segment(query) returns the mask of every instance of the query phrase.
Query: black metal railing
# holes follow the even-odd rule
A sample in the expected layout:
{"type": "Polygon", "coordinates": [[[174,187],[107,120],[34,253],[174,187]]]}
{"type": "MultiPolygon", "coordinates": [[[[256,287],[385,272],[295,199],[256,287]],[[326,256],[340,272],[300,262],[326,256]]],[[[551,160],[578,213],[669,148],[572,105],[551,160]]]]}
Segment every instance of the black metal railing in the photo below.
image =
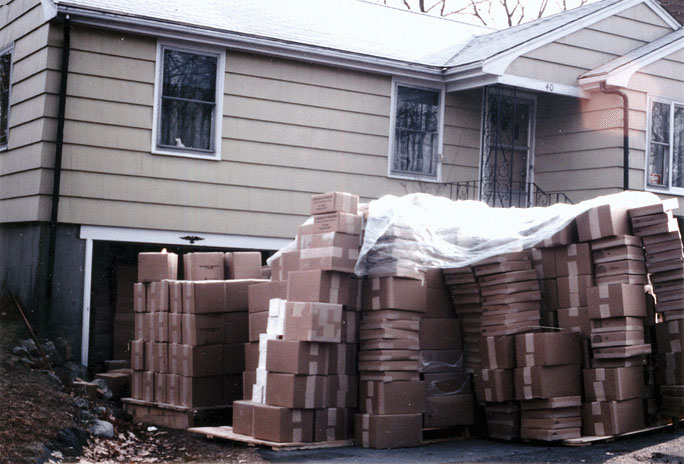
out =
{"type": "Polygon", "coordinates": [[[516,207],[523,208],[537,206],[547,206],[558,203],[574,204],[564,192],[546,192],[534,183],[528,182],[514,182],[476,181],[463,181],[443,184],[448,188],[449,196],[452,200],[477,200],[482,201],[494,207],[516,207]]]}

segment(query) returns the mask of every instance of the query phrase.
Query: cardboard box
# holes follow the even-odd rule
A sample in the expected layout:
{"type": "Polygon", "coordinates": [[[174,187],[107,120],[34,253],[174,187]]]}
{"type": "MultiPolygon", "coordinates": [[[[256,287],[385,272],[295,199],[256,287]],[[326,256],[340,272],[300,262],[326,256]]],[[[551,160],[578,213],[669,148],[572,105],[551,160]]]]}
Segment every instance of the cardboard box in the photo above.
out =
{"type": "Polygon", "coordinates": [[[146,298],[147,312],[168,312],[169,308],[169,290],[168,281],[157,281],[149,283],[146,287],[146,298]]]}
{"type": "Polygon", "coordinates": [[[169,304],[168,302],[169,312],[176,314],[182,313],[182,291],[183,281],[178,281],[168,280],[169,294],[169,304]]]}
{"type": "Polygon", "coordinates": [[[677,198],[671,198],[666,200],[658,201],[650,205],[645,206],[636,208],[629,209],[628,212],[630,218],[638,218],[643,216],[647,216],[655,214],[662,213],[675,209],[679,208],[679,203],[677,198]]]}
{"type": "Polygon", "coordinates": [[[643,244],[641,237],[630,235],[619,235],[617,236],[610,237],[590,242],[592,251],[601,250],[618,247],[628,246],[641,248],[643,244]]]}
{"type": "Polygon", "coordinates": [[[574,332],[552,332],[548,333],[534,333],[520,334],[515,336],[515,341],[516,363],[517,367],[542,366],[550,366],[566,364],[580,364],[582,361],[582,354],[581,341],[579,335],[574,332]]]}
{"type": "Polygon", "coordinates": [[[595,250],[592,253],[595,264],[600,264],[617,261],[626,260],[644,261],[644,253],[641,246],[618,246],[616,247],[606,248],[595,250]]]}
{"type": "Polygon", "coordinates": [[[423,350],[419,351],[419,371],[422,373],[435,373],[461,371],[464,369],[465,358],[464,351],[460,350],[423,350]]]}
{"type": "Polygon", "coordinates": [[[167,397],[167,374],[155,373],[154,384],[154,401],[157,403],[161,403],[168,404],[167,397]]]}
{"type": "Polygon", "coordinates": [[[502,402],[515,400],[515,395],[513,373],[513,369],[480,369],[476,374],[474,378],[475,390],[476,397],[479,402],[502,402]]]}
{"type": "Polygon", "coordinates": [[[360,235],[362,231],[362,217],[355,214],[339,212],[331,212],[333,213],[316,214],[313,219],[314,219],[310,233],[320,233],[337,232],[355,235],[360,235]]]}
{"type": "Polygon", "coordinates": [[[245,360],[245,370],[248,371],[254,370],[258,367],[259,357],[259,342],[250,342],[244,344],[245,360]]]}
{"type": "Polygon", "coordinates": [[[323,343],[316,343],[287,340],[267,340],[268,348],[266,352],[266,369],[270,372],[298,374],[313,375],[324,375],[328,374],[328,366],[330,354],[330,345],[323,343]]]}
{"type": "Polygon", "coordinates": [[[261,257],[261,253],[257,251],[255,252],[227,252],[224,256],[224,273],[227,279],[231,280],[240,279],[262,279],[261,268],[262,264],[261,257]]]}
{"type": "Polygon", "coordinates": [[[656,323],[655,327],[657,348],[660,353],[669,353],[682,352],[684,344],[684,320],[673,320],[675,321],[656,323]]]}
{"type": "Polygon", "coordinates": [[[524,439],[529,439],[545,441],[558,441],[582,437],[581,428],[579,427],[565,427],[565,425],[573,423],[576,424],[581,423],[581,419],[570,418],[572,419],[567,419],[544,421],[545,423],[562,421],[563,428],[551,429],[527,427],[521,424],[520,437],[524,439]]]}
{"type": "Polygon", "coordinates": [[[533,291],[508,294],[502,294],[482,297],[482,303],[484,307],[500,305],[505,305],[536,301],[541,301],[541,294],[539,290],[533,291]]]}
{"type": "Polygon", "coordinates": [[[629,235],[631,231],[630,225],[627,214],[627,207],[624,205],[607,204],[594,207],[579,215],[576,219],[578,230],[578,237],[580,242],[584,242],[619,235],[629,235]]]}
{"type": "Polygon", "coordinates": [[[400,381],[396,382],[361,381],[360,385],[359,402],[359,409],[362,413],[373,414],[405,414],[422,413],[425,411],[426,399],[426,383],[421,381],[405,382],[400,381]]]}
{"type": "Polygon", "coordinates": [[[538,325],[541,317],[540,310],[538,307],[530,311],[498,314],[493,314],[488,311],[484,312],[481,318],[481,325],[483,328],[491,326],[498,326],[503,327],[521,323],[526,323],[530,326],[534,326],[538,325]]]}
{"type": "Polygon", "coordinates": [[[632,285],[646,285],[649,283],[646,274],[616,274],[618,275],[602,276],[597,276],[595,279],[597,285],[625,284],[632,285]]]}
{"type": "MultiPolygon", "coordinates": [[[[418,337],[410,339],[404,338],[403,339],[404,334],[399,334],[402,338],[373,338],[365,340],[361,339],[359,346],[359,350],[418,350],[420,349],[418,337]]],[[[393,335],[392,333],[387,335],[393,335]]]]}
{"type": "Polygon", "coordinates": [[[567,365],[522,367],[514,369],[514,378],[516,397],[517,400],[546,399],[555,397],[574,396],[580,396],[582,388],[580,377],[580,368],[579,364],[565,364],[567,365]]]}
{"type": "Polygon", "coordinates": [[[300,237],[301,246],[299,266],[301,270],[314,270],[314,269],[352,273],[359,255],[360,241],[357,235],[344,234],[336,232],[329,232],[329,233],[306,235],[300,237]]]}
{"type": "Polygon", "coordinates": [[[328,389],[327,387],[328,394],[327,403],[329,407],[338,407],[355,408],[358,403],[358,394],[359,388],[357,376],[341,375],[329,375],[327,378],[328,389]]]}
{"type": "Polygon", "coordinates": [[[217,280],[213,281],[187,281],[183,283],[183,288],[182,292],[183,298],[183,312],[192,314],[211,313],[221,313],[226,311],[226,304],[225,285],[223,280],[217,280]]]}
{"type": "Polygon", "coordinates": [[[323,342],[340,343],[341,337],[342,305],[325,303],[303,302],[287,302],[285,317],[284,338],[288,340],[314,341],[323,342]]]}
{"type": "Polygon", "coordinates": [[[555,248],[533,248],[531,256],[534,268],[537,274],[537,279],[548,279],[557,277],[556,270],[555,248]]]}
{"type": "Polygon", "coordinates": [[[421,319],[420,324],[419,345],[421,350],[457,350],[462,349],[461,327],[458,319],[421,319]]]}
{"type": "Polygon", "coordinates": [[[136,283],[133,285],[134,291],[134,303],[133,308],[135,313],[143,313],[147,311],[146,296],[146,286],[142,283],[136,283]]]}
{"type": "Polygon", "coordinates": [[[412,279],[393,277],[377,277],[366,279],[363,284],[363,310],[384,310],[389,309],[419,312],[423,313],[427,310],[426,305],[426,289],[420,281],[412,279]]]}
{"type": "Polygon", "coordinates": [[[418,373],[419,363],[417,360],[396,360],[394,361],[358,361],[358,369],[360,373],[371,372],[389,372],[387,371],[400,372],[405,371],[413,373],[418,373]]]}
{"type": "Polygon", "coordinates": [[[462,370],[457,372],[443,373],[426,373],[421,376],[425,382],[426,386],[426,396],[438,396],[452,394],[462,394],[471,392],[471,377],[462,370]]]}
{"type": "Polygon", "coordinates": [[[598,348],[640,345],[644,344],[644,334],[643,330],[638,330],[634,331],[627,331],[607,332],[595,334],[592,334],[591,341],[592,349],[598,348]]]}
{"type": "MultiPolygon", "coordinates": [[[[675,233],[665,234],[666,239],[659,242],[652,243],[644,247],[647,259],[651,256],[657,254],[664,253],[672,251],[682,250],[682,243],[680,231],[675,233]]],[[[659,236],[651,236],[650,238],[661,237],[659,236]]]]}
{"type": "Polygon", "coordinates": [[[248,288],[253,285],[261,283],[269,283],[260,279],[237,279],[235,280],[228,280],[224,282],[226,303],[225,310],[228,312],[247,312],[249,307],[248,298],[248,288]]]}
{"type": "Polygon", "coordinates": [[[280,406],[297,409],[304,409],[327,408],[327,377],[323,375],[314,376],[308,375],[300,375],[276,373],[269,372],[267,375],[266,388],[266,403],[275,406],[280,406]]]}
{"type": "Polygon", "coordinates": [[[349,344],[342,343],[338,344],[326,344],[329,349],[329,354],[328,373],[332,375],[355,375],[357,371],[357,353],[358,349],[356,344],[349,344]]]}
{"type": "Polygon", "coordinates": [[[587,338],[591,336],[591,321],[587,307],[573,307],[569,308],[558,309],[557,313],[558,317],[558,327],[569,330],[569,331],[579,333],[581,337],[587,338]]]}
{"type": "Polygon", "coordinates": [[[135,370],[140,371],[144,370],[144,340],[131,340],[131,368],[135,370]]]}
{"type": "Polygon", "coordinates": [[[646,308],[644,292],[644,287],[639,285],[613,284],[611,285],[600,285],[596,287],[591,287],[587,289],[587,299],[589,311],[589,315],[591,319],[602,319],[614,317],[623,317],[627,316],[636,317],[646,317],[646,308]]]}
{"type": "Polygon", "coordinates": [[[254,437],[259,439],[282,443],[301,443],[312,442],[314,438],[313,428],[314,420],[314,410],[309,410],[293,409],[262,404],[254,404],[253,411],[254,437]]]}
{"type": "Polygon", "coordinates": [[[657,354],[657,376],[656,380],[659,385],[680,385],[684,384],[684,354],[681,352],[676,352],[672,353],[657,354]]]}
{"type": "Polygon", "coordinates": [[[514,271],[488,275],[479,276],[477,280],[481,288],[496,285],[532,280],[536,280],[537,276],[535,270],[523,270],[521,271],[514,271]]]}
{"type": "Polygon", "coordinates": [[[664,234],[678,231],[679,229],[677,220],[674,218],[670,218],[668,221],[648,226],[642,227],[633,227],[633,234],[642,237],[664,234]]]}
{"type": "Polygon", "coordinates": [[[175,343],[179,344],[183,343],[182,336],[182,324],[183,314],[177,313],[168,313],[168,343],[175,343]]]}
{"type": "Polygon", "coordinates": [[[148,402],[154,402],[154,382],[155,372],[145,371],[142,374],[142,400],[148,402]]]}
{"type": "Polygon", "coordinates": [[[166,279],[177,280],[178,257],[175,253],[157,252],[143,252],[138,254],[138,281],[143,283],[159,281],[166,279]]]}
{"type": "Polygon", "coordinates": [[[465,394],[466,395],[431,396],[426,398],[426,411],[424,415],[424,427],[428,428],[433,427],[446,427],[460,425],[474,425],[474,399],[472,394],[465,394]]]}
{"type": "Polygon", "coordinates": [[[576,221],[572,220],[570,223],[558,232],[552,235],[551,237],[544,240],[536,246],[543,247],[554,247],[578,242],[577,226],[576,221]]]}
{"type": "Polygon", "coordinates": [[[172,344],[168,346],[170,362],[170,373],[188,377],[192,376],[196,377],[222,375],[224,372],[223,360],[224,352],[224,348],[222,344],[196,346],[172,344]]]}
{"type": "Polygon", "coordinates": [[[224,343],[226,335],[226,321],[225,314],[181,314],[182,343],[186,345],[207,345],[224,343]]]}
{"type": "Polygon", "coordinates": [[[407,335],[412,338],[418,335],[420,327],[421,321],[415,320],[411,320],[391,319],[387,320],[377,319],[369,319],[365,318],[360,323],[361,339],[376,338],[375,336],[367,336],[374,331],[384,331],[388,333],[390,329],[406,331],[411,332],[415,332],[415,334],[411,333],[407,335]]]}
{"type": "Polygon", "coordinates": [[[607,332],[632,331],[644,331],[644,319],[635,317],[616,317],[618,318],[596,319],[591,320],[591,334],[599,334],[607,332]]]}
{"type": "Polygon", "coordinates": [[[501,336],[497,337],[482,337],[479,341],[480,364],[483,369],[511,369],[515,367],[515,346],[514,337],[510,336],[501,336]]]}
{"type": "Polygon", "coordinates": [[[350,427],[349,420],[349,411],[345,408],[328,408],[324,409],[318,409],[314,411],[314,441],[318,442],[327,441],[344,440],[348,439],[350,427]]]}
{"type": "Polygon", "coordinates": [[[224,349],[223,354],[223,372],[226,374],[239,374],[246,370],[245,361],[245,343],[234,343],[232,344],[227,344],[223,345],[224,349]]]}
{"type": "Polygon", "coordinates": [[[569,396],[562,396],[545,399],[537,399],[526,401],[520,403],[520,409],[523,411],[538,410],[555,410],[565,408],[574,408],[582,406],[582,397],[579,395],[571,395],[569,396]]]}
{"type": "Polygon", "coordinates": [[[684,261],[682,258],[680,253],[676,252],[675,256],[671,260],[648,264],[647,263],[646,267],[649,273],[653,274],[662,273],[670,271],[681,271],[684,267],[684,261]]]}
{"type": "Polygon", "coordinates": [[[220,252],[196,252],[183,255],[183,261],[184,279],[190,281],[213,280],[224,280],[224,253],[220,252]]]}
{"type": "Polygon", "coordinates": [[[543,312],[551,312],[557,310],[559,306],[559,302],[557,284],[557,279],[546,279],[539,282],[542,296],[541,307],[543,312]]]}
{"type": "Polygon", "coordinates": [[[166,380],[167,392],[167,400],[169,404],[176,405],[180,405],[180,376],[175,374],[167,374],[166,380]]]}
{"type": "Polygon", "coordinates": [[[611,368],[587,369],[583,370],[584,388],[585,399],[587,402],[598,401],[617,401],[643,397],[645,392],[645,386],[644,371],[641,366],[632,366],[634,367],[616,368],[611,368]]]}
{"type": "Polygon", "coordinates": [[[193,408],[198,407],[204,407],[222,405],[226,404],[224,388],[225,388],[225,378],[222,374],[218,376],[204,377],[191,377],[179,376],[179,402],[181,406],[193,408]]]}
{"type": "Polygon", "coordinates": [[[583,408],[583,422],[582,431],[584,436],[606,436],[617,435],[645,428],[643,403],[640,398],[623,401],[595,402],[584,403],[583,408]]]}
{"type": "MultiPolygon", "coordinates": [[[[648,253],[646,257],[647,266],[654,264],[681,259],[684,254],[681,242],[678,242],[679,247],[672,249],[660,252],[648,253]]],[[[670,242],[665,242],[666,246],[670,244],[670,242]]]]}
{"type": "Polygon", "coordinates": [[[557,277],[562,277],[578,275],[590,275],[593,271],[590,248],[588,244],[585,243],[581,244],[572,244],[565,247],[556,248],[556,273],[557,277]]]}
{"type": "Polygon", "coordinates": [[[489,297],[497,295],[506,295],[524,292],[539,291],[540,287],[538,281],[534,280],[507,283],[483,287],[480,292],[483,297],[489,297]]]}
{"type": "Polygon", "coordinates": [[[287,294],[288,281],[284,282],[268,282],[252,284],[248,286],[248,310],[250,313],[268,311],[270,299],[277,298],[286,300],[287,294]]]}
{"type": "Polygon", "coordinates": [[[558,299],[558,308],[582,307],[587,306],[586,289],[594,285],[593,279],[593,275],[572,275],[574,276],[560,277],[557,279],[558,299]]]}
{"type": "Polygon", "coordinates": [[[520,260],[518,261],[508,261],[504,262],[480,265],[475,265],[474,267],[476,275],[480,281],[481,277],[496,274],[510,273],[531,270],[534,272],[531,262],[527,260],[520,260]]]}
{"type": "Polygon", "coordinates": [[[288,279],[286,297],[288,301],[309,302],[320,302],[345,305],[345,309],[352,310],[357,309],[359,293],[359,280],[348,274],[337,272],[317,270],[291,272],[288,279]]]}
{"type": "MultiPolygon", "coordinates": [[[[646,355],[651,353],[651,344],[641,344],[643,345],[619,346],[615,347],[597,348],[593,349],[593,356],[597,359],[621,359],[630,358],[642,355],[646,355]]],[[[603,365],[599,367],[608,367],[608,366],[603,365]]]]}
{"type": "Polygon", "coordinates": [[[452,299],[446,287],[440,288],[434,288],[428,287],[425,289],[426,295],[426,311],[424,315],[425,318],[453,318],[455,315],[452,305],[452,299]]]}
{"type": "Polygon", "coordinates": [[[249,341],[249,314],[245,312],[230,312],[225,314],[225,325],[226,327],[224,343],[228,344],[239,343],[243,343],[249,341]]]}
{"type": "Polygon", "coordinates": [[[246,401],[242,400],[233,402],[233,410],[232,421],[233,433],[248,436],[253,436],[254,432],[254,410],[255,404],[251,401],[246,401]]]}
{"type": "Polygon", "coordinates": [[[504,253],[493,256],[477,261],[475,265],[478,266],[482,266],[492,264],[509,262],[514,261],[531,261],[531,253],[527,250],[523,250],[521,251],[517,251],[504,253]]]}
{"type": "Polygon", "coordinates": [[[417,372],[411,371],[359,371],[359,377],[360,381],[373,381],[386,382],[419,381],[421,376],[417,372]]]}
{"type": "Polygon", "coordinates": [[[312,195],[311,200],[311,207],[310,214],[315,215],[337,212],[341,212],[353,214],[357,214],[358,208],[359,197],[350,193],[340,192],[331,192],[322,194],[312,195]]]}
{"type": "Polygon", "coordinates": [[[643,261],[629,260],[621,260],[619,261],[609,262],[601,264],[595,266],[595,272],[597,279],[597,283],[600,277],[624,274],[633,274],[642,275],[646,273],[645,265],[643,261]]]}
{"type": "Polygon", "coordinates": [[[265,334],[267,330],[268,318],[268,310],[263,312],[249,313],[248,318],[248,336],[249,342],[259,342],[259,334],[265,334]]]}
{"type": "Polygon", "coordinates": [[[159,342],[168,342],[169,326],[168,321],[168,317],[169,313],[158,312],[150,314],[150,322],[152,325],[151,329],[152,333],[152,341],[159,342]]]}
{"type": "Polygon", "coordinates": [[[385,449],[418,446],[422,445],[423,414],[402,414],[386,415],[364,414],[356,414],[355,419],[355,444],[364,448],[385,449]]]}

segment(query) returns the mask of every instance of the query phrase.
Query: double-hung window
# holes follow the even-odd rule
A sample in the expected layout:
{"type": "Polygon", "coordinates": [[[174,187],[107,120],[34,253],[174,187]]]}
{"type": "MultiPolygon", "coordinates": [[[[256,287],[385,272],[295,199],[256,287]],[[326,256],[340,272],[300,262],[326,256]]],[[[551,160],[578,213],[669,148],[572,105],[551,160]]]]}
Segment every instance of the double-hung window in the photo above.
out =
{"type": "Polygon", "coordinates": [[[666,191],[679,194],[684,194],[684,102],[677,102],[658,98],[651,100],[646,180],[647,188],[658,191],[666,191]]]}
{"type": "Polygon", "coordinates": [[[222,110],[224,55],[221,51],[211,52],[160,44],[157,57],[156,99],[155,103],[153,153],[188,156],[200,158],[220,159],[220,135],[222,110]]]}
{"type": "Polygon", "coordinates": [[[12,46],[0,49],[0,149],[5,149],[8,143],[9,129],[9,113],[10,107],[9,103],[11,83],[12,51],[12,46]]]}
{"type": "Polygon", "coordinates": [[[441,168],[442,126],[444,100],[443,89],[417,86],[394,82],[390,133],[389,176],[419,180],[439,181],[441,168]]]}

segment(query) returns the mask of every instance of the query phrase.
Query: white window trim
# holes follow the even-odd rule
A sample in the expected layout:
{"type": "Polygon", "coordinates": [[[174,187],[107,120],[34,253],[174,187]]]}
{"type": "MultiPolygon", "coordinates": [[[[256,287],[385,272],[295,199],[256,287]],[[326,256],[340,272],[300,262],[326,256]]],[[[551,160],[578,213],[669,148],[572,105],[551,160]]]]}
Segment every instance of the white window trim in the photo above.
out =
{"type": "Polygon", "coordinates": [[[221,156],[224,90],[226,53],[224,48],[210,47],[199,47],[186,43],[170,41],[158,41],[156,58],[152,133],[151,150],[152,154],[165,155],[190,158],[221,161],[221,156]],[[214,137],[214,153],[200,154],[194,151],[171,150],[157,147],[158,134],[161,117],[161,93],[163,74],[163,48],[168,48],[191,53],[218,56],[217,68],[216,97],[215,115],[213,123],[214,137]]]}
{"type": "Polygon", "coordinates": [[[13,58],[14,56],[14,43],[11,43],[1,48],[0,49],[0,56],[9,53],[10,55],[9,87],[8,94],[7,122],[7,140],[5,144],[0,144],[0,152],[7,151],[9,146],[10,132],[11,101],[12,87],[13,66],[14,62],[13,58]]]}
{"type": "Polygon", "coordinates": [[[673,160],[674,138],[674,106],[677,105],[684,107],[684,100],[679,100],[663,97],[655,97],[649,96],[648,100],[647,115],[647,124],[644,172],[644,190],[655,193],[665,193],[678,196],[684,196],[684,187],[672,187],[672,179],[673,171],[672,164],[673,160]],[[652,114],[652,107],[654,102],[669,104],[671,109],[670,114],[669,129],[669,151],[668,162],[669,164],[667,185],[662,187],[650,185],[648,181],[649,171],[649,163],[651,144],[652,114]]]}
{"type": "Polygon", "coordinates": [[[429,82],[417,80],[393,78],[390,109],[390,125],[387,173],[388,178],[425,182],[441,183],[442,173],[442,167],[444,159],[443,152],[444,119],[445,103],[445,85],[437,85],[433,82],[429,82]],[[397,101],[398,86],[402,86],[439,92],[439,114],[438,129],[437,160],[438,162],[435,177],[431,176],[418,174],[406,174],[394,172],[392,170],[395,142],[395,132],[397,101]]]}

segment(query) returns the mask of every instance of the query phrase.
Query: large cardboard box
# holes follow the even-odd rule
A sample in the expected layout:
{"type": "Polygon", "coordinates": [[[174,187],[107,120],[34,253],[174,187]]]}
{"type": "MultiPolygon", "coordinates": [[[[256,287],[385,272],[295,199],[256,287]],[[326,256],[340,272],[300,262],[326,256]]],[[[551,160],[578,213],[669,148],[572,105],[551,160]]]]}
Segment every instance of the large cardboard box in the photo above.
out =
{"type": "Polygon", "coordinates": [[[643,285],[611,284],[613,285],[599,285],[596,287],[591,287],[587,289],[587,300],[589,311],[589,315],[591,319],[600,319],[629,316],[636,317],[646,317],[646,302],[643,285]]]}
{"type": "Polygon", "coordinates": [[[170,362],[170,373],[187,377],[196,376],[194,377],[222,375],[224,371],[223,359],[224,353],[224,348],[223,344],[197,346],[172,344],[168,346],[170,362]]]}
{"type": "Polygon", "coordinates": [[[428,428],[433,427],[446,427],[460,425],[474,425],[474,399],[472,394],[463,394],[465,395],[431,396],[426,398],[426,410],[424,416],[424,427],[428,428]]]}
{"type": "Polygon", "coordinates": [[[314,410],[293,409],[262,404],[254,404],[253,411],[254,437],[259,439],[282,443],[303,443],[313,441],[314,435],[313,436],[314,410]]]}
{"type": "Polygon", "coordinates": [[[248,309],[250,313],[268,311],[269,309],[269,301],[274,298],[285,299],[287,294],[288,281],[282,282],[274,282],[254,283],[248,286],[248,309]]]}
{"type": "Polygon", "coordinates": [[[314,221],[311,227],[311,233],[320,233],[337,232],[355,235],[360,235],[362,231],[362,217],[355,214],[339,212],[319,214],[314,216],[314,221]]]}
{"type": "Polygon", "coordinates": [[[182,343],[186,345],[207,345],[224,343],[226,327],[225,314],[220,313],[218,314],[181,314],[181,321],[182,343]]]}
{"type": "Polygon", "coordinates": [[[483,287],[479,293],[484,297],[487,297],[483,300],[488,302],[487,298],[497,295],[508,295],[518,293],[536,291],[540,290],[540,286],[538,280],[529,280],[525,281],[515,282],[483,287]]]}
{"type": "Polygon", "coordinates": [[[549,366],[567,364],[580,364],[582,361],[582,355],[581,340],[578,333],[573,332],[552,332],[548,333],[534,333],[520,334],[515,336],[515,341],[516,363],[517,367],[542,366],[549,366]]]}
{"type": "Polygon", "coordinates": [[[226,304],[225,285],[223,280],[215,280],[213,281],[187,281],[183,283],[183,288],[182,292],[183,298],[183,313],[220,313],[226,311],[226,304]]]}
{"type": "Polygon", "coordinates": [[[519,260],[515,261],[508,261],[481,265],[477,264],[474,266],[475,274],[478,278],[478,280],[482,280],[481,278],[489,275],[504,274],[523,271],[531,270],[536,273],[532,268],[532,263],[528,260],[519,260]]]}
{"type": "Polygon", "coordinates": [[[569,330],[569,331],[579,333],[581,337],[587,338],[591,336],[591,321],[587,307],[572,307],[570,308],[562,308],[557,310],[558,323],[558,327],[569,330]]]}
{"type": "Polygon", "coordinates": [[[338,272],[317,270],[291,272],[288,279],[286,297],[288,301],[309,302],[321,302],[345,305],[345,309],[353,310],[357,309],[359,294],[359,280],[348,274],[338,272]]]}
{"type": "Polygon", "coordinates": [[[233,280],[236,279],[262,279],[261,268],[262,263],[260,252],[227,252],[224,256],[224,273],[227,279],[233,280]]]}
{"type": "Polygon", "coordinates": [[[629,221],[627,215],[627,206],[621,205],[607,204],[594,207],[579,215],[576,219],[578,230],[578,239],[583,242],[619,235],[628,235],[631,233],[629,221]]]}
{"type": "Polygon", "coordinates": [[[599,334],[607,332],[632,331],[644,331],[644,318],[632,317],[615,317],[617,318],[597,319],[591,320],[591,334],[599,334]]]}
{"type": "Polygon", "coordinates": [[[277,339],[267,341],[266,362],[266,369],[270,372],[298,374],[313,375],[324,375],[328,374],[328,366],[330,355],[330,344],[277,339]]]}
{"type": "Polygon", "coordinates": [[[421,319],[420,324],[419,342],[421,350],[458,350],[462,349],[461,329],[459,320],[454,318],[442,319],[444,318],[437,318],[433,319],[421,319]]]}
{"type": "Polygon", "coordinates": [[[587,306],[586,289],[594,285],[593,277],[590,273],[589,275],[575,275],[563,277],[559,277],[557,280],[558,300],[558,308],[582,307],[587,306]]]}
{"type": "Polygon", "coordinates": [[[583,405],[583,421],[582,431],[584,436],[607,436],[616,435],[638,430],[645,428],[645,423],[643,405],[641,397],[624,401],[594,402],[590,402],[583,405]]]}
{"type": "Polygon", "coordinates": [[[565,364],[567,365],[521,367],[515,369],[514,376],[516,399],[520,400],[543,399],[568,396],[577,396],[581,395],[582,388],[580,374],[580,368],[579,364],[565,364]]]}
{"type": "Polygon", "coordinates": [[[684,320],[673,320],[675,321],[657,323],[655,326],[656,334],[656,341],[659,352],[664,353],[682,352],[684,345],[684,320]]]}
{"type": "Polygon", "coordinates": [[[628,246],[641,248],[643,244],[641,237],[630,235],[618,235],[590,242],[592,251],[609,249],[617,247],[628,246]]]}
{"type": "Polygon", "coordinates": [[[363,284],[363,310],[385,310],[389,309],[418,312],[424,313],[427,310],[426,305],[426,287],[423,286],[421,281],[412,279],[395,277],[373,277],[365,280],[363,284]]]}
{"type": "Polygon", "coordinates": [[[515,367],[515,346],[514,337],[510,336],[498,336],[496,337],[481,337],[479,341],[479,346],[480,364],[483,369],[510,369],[515,367]]]}
{"type": "Polygon", "coordinates": [[[328,407],[327,402],[327,376],[321,375],[314,376],[310,375],[301,375],[274,373],[270,372],[267,374],[266,389],[266,403],[270,405],[287,407],[297,409],[309,409],[324,408],[328,407]]]}
{"type": "Polygon", "coordinates": [[[360,412],[370,414],[403,414],[424,413],[426,405],[426,385],[424,381],[402,382],[391,382],[364,381],[360,382],[359,407],[360,412]]]}
{"type": "Polygon", "coordinates": [[[182,313],[183,307],[182,293],[183,281],[178,281],[168,280],[169,292],[169,312],[176,314],[182,313]]]}
{"type": "MultiPolygon", "coordinates": [[[[646,355],[651,353],[651,344],[643,344],[641,345],[621,346],[605,347],[593,349],[593,355],[595,359],[616,359],[623,360],[621,359],[631,358],[642,355],[646,355]]],[[[609,366],[603,365],[599,366],[597,365],[594,367],[623,367],[621,366],[609,366]]]]}
{"type": "Polygon", "coordinates": [[[164,280],[165,281],[155,281],[146,285],[146,300],[147,312],[168,312],[169,308],[169,288],[168,281],[164,280]]]}
{"type": "Polygon", "coordinates": [[[600,264],[617,261],[626,260],[644,261],[644,253],[641,246],[618,246],[614,247],[595,250],[592,253],[595,264],[600,264]]]}
{"type": "Polygon", "coordinates": [[[225,310],[228,312],[247,312],[249,304],[248,293],[248,288],[253,285],[261,283],[268,283],[267,281],[260,279],[236,279],[234,280],[228,280],[224,282],[226,303],[225,310]]]}
{"type": "Polygon", "coordinates": [[[259,334],[265,334],[267,330],[269,312],[266,311],[261,312],[249,313],[248,318],[248,338],[249,342],[259,342],[259,334]]]}
{"type": "Polygon", "coordinates": [[[556,272],[558,278],[562,277],[578,275],[590,275],[593,271],[591,255],[589,244],[583,243],[581,244],[572,244],[565,247],[560,247],[556,249],[556,272]]]}
{"type": "Polygon", "coordinates": [[[359,381],[357,376],[345,375],[327,375],[327,401],[328,407],[340,407],[355,408],[358,403],[359,381]]]}
{"type": "Polygon", "coordinates": [[[310,214],[315,215],[337,212],[342,212],[352,214],[357,214],[358,208],[359,196],[344,192],[330,192],[322,194],[312,195],[311,202],[311,207],[310,214]]]}
{"type": "Polygon", "coordinates": [[[585,400],[589,402],[598,401],[608,401],[625,400],[633,398],[643,398],[645,391],[644,369],[640,366],[632,366],[634,367],[599,369],[585,369],[583,373],[585,400]]]}
{"type": "Polygon", "coordinates": [[[336,304],[308,302],[287,302],[285,316],[284,339],[306,341],[339,343],[341,339],[342,318],[343,306],[336,304]]]}
{"type": "Polygon", "coordinates": [[[328,408],[324,409],[318,409],[314,411],[314,442],[345,440],[349,438],[349,432],[350,428],[349,419],[349,410],[346,408],[328,408]]]}
{"type": "Polygon", "coordinates": [[[183,255],[183,261],[184,279],[189,281],[212,280],[224,280],[224,253],[220,252],[196,252],[183,255]]]}
{"type": "Polygon", "coordinates": [[[193,408],[198,407],[206,407],[226,404],[225,393],[225,375],[202,377],[190,377],[180,376],[179,381],[179,402],[181,406],[193,408]]]}
{"type": "Polygon", "coordinates": [[[532,269],[526,270],[504,272],[488,275],[479,275],[477,281],[481,287],[485,287],[490,286],[523,281],[536,280],[537,276],[536,271],[532,269]]]}
{"type": "Polygon", "coordinates": [[[646,272],[645,262],[629,259],[622,260],[595,265],[595,272],[598,283],[600,278],[611,276],[627,274],[630,275],[644,275],[646,272]]]}
{"type": "Polygon", "coordinates": [[[423,414],[404,414],[386,415],[364,414],[356,414],[355,419],[355,445],[366,448],[383,449],[420,446],[422,443],[423,414]]]}
{"type": "Polygon", "coordinates": [[[240,400],[240,401],[233,401],[233,412],[232,421],[233,433],[248,436],[253,436],[254,430],[254,411],[255,403],[251,401],[240,400]]]}
{"type": "Polygon", "coordinates": [[[343,234],[336,232],[329,232],[329,233],[306,235],[300,237],[301,247],[299,255],[299,266],[301,270],[320,270],[335,271],[353,273],[355,265],[359,255],[360,239],[358,235],[343,234]]]}
{"type": "Polygon", "coordinates": [[[152,334],[151,340],[157,342],[168,342],[169,326],[168,321],[168,317],[169,313],[156,312],[148,314],[151,325],[150,329],[152,334]]]}
{"type": "Polygon", "coordinates": [[[644,330],[636,330],[634,331],[621,331],[596,333],[592,334],[591,343],[592,348],[620,347],[638,345],[644,344],[644,330]]]}
{"type": "Polygon", "coordinates": [[[143,283],[159,281],[166,279],[177,280],[178,258],[176,253],[156,252],[143,252],[138,254],[138,281],[143,283]]]}
{"type": "Polygon", "coordinates": [[[476,397],[479,402],[502,402],[515,400],[514,382],[513,375],[513,369],[480,369],[476,374],[474,378],[475,390],[476,397]]]}

